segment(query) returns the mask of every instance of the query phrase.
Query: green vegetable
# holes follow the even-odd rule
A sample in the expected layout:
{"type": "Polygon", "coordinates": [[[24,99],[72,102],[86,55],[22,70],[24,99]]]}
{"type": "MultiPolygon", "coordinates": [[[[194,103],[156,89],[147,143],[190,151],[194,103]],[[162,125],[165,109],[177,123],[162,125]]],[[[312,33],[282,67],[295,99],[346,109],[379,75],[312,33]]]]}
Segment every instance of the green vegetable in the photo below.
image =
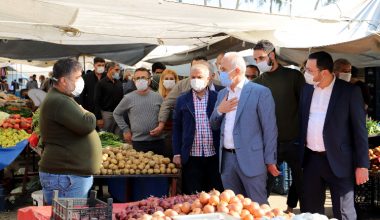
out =
{"type": "Polygon", "coordinates": [[[39,108],[33,113],[32,120],[32,126],[34,133],[37,133],[35,134],[40,135],[39,121],[40,117],[40,108],[39,108]]]}
{"type": "Polygon", "coordinates": [[[19,114],[23,117],[31,117],[32,115],[32,110],[26,107],[10,106],[2,106],[4,107],[0,107],[0,111],[7,112],[5,113],[12,114],[19,114]]]}
{"type": "Polygon", "coordinates": [[[380,129],[379,122],[371,119],[367,119],[366,124],[367,129],[368,133],[368,135],[372,136],[375,135],[380,134],[380,129]]]}
{"type": "Polygon", "coordinates": [[[101,141],[101,143],[103,147],[108,146],[121,146],[123,144],[122,141],[119,136],[109,132],[100,132],[98,133],[101,141]]]}

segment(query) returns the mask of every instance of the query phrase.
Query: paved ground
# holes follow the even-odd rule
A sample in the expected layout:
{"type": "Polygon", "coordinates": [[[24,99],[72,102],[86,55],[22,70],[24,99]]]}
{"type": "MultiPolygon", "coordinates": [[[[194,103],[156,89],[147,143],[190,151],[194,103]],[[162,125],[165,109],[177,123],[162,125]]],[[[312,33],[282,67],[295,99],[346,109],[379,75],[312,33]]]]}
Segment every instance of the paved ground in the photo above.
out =
{"type": "MultiPolygon", "coordinates": [[[[286,203],[287,199],[286,195],[271,194],[271,195],[269,198],[269,202],[271,207],[276,207],[286,211],[287,207],[286,203]]],[[[331,198],[329,192],[326,194],[325,211],[326,215],[331,218],[332,218],[332,207],[331,198]]],[[[294,213],[296,214],[300,214],[299,205],[294,209],[294,213]]]]}
{"type": "Polygon", "coordinates": [[[0,220],[13,220],[17,218],[17,212],[1,212],[0,215],[0,220]]]}

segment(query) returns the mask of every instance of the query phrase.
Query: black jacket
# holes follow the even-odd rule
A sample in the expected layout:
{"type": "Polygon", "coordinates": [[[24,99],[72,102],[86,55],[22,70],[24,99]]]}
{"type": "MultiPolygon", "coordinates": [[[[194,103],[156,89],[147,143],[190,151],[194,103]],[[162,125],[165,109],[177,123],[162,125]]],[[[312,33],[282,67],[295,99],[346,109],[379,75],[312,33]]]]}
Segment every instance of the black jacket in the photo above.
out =
{"type": "MultiPolygon", "coordinates": [[[[98,79],[94,72],[95,71],[88,71],[84,76],[83,74],[83,79],[85,83],[84,89],[79,97],[78,102],[87,110],[93,113],[95,113],[94,96],[95,98],[95,87],[99,80],[98,79]]],[[[106,75],[106,73],[102,73],[101,79],[103,79],[106,75]]]]}

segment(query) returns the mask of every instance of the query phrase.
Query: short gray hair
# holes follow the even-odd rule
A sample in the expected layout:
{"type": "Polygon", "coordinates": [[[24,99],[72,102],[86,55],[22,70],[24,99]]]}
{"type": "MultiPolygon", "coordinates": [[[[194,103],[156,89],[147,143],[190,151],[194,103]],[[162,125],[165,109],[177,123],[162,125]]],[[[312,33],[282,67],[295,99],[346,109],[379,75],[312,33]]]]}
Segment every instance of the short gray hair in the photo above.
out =
{"type": "Polygon", "coordinates": [[[239,74],[244,75],[245,75],[246,68],[246,64],[242,56],[241,56],[236,52],[229,52],[225,54],[224,59],[230,59],[231,63],[231,64],[233,67],[234,68],[238,67],[240,69],[241,73],[239,74]]]}
{"type": "Polygon", "coordinates": [[[192,73],[194,71],[199,71],[206,74],[206,75],[210,76],[212,72],[210,72],[210,67],[207,65],[206,64],[207,62],[203,63],[199,63],[192,66],[191,65],[190,73],[192,73]]]}
{"type": "Polygon", "coordinates": [[[263,50],[267,53],[269,53],[273,51],[275,51],[275,47],[274,46],[270,41],[266,40],[261,40],[255,45],[254,50],[263,50]]]}
{"type": "Polygon", "coordinates": [[[105,66],[105,71],[108,72],[110,68],[114,68],[116,66],[120,66],[118,63],[114,62],[107,62],[105,66]]]}

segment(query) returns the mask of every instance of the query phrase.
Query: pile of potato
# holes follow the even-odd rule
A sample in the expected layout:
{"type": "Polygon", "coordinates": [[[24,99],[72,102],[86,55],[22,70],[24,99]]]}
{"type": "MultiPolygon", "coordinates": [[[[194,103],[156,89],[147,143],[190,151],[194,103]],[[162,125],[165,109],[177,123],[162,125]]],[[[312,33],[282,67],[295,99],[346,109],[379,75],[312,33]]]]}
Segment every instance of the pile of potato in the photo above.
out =
{"type": "Polygon", "coordinates": [[[101,168],[98,174],[105,175],[141,175],[164,174],[176,174],[180,171],[176,167],[174,163],[171,163],[170,159],[163,156],[155,154],[151,151],[145,153],[143,152],[138,152],[130,145],[126,145],[117,148],[115,147],[108,147],[103,149],[103,160],[101,168]]]}

